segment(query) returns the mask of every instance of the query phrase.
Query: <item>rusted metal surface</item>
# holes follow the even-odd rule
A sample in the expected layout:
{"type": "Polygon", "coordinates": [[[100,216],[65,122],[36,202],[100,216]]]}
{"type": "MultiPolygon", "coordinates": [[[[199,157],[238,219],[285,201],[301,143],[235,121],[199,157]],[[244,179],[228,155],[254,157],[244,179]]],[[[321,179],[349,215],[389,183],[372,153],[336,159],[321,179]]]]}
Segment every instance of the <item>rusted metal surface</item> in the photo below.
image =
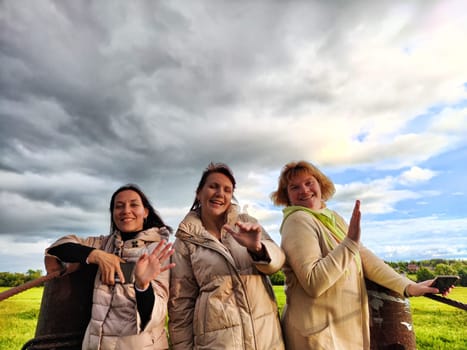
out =
{"type": "Polygon", "coordinates": [[[58,277],[63,274],[63,272],[58,270],[46,275],[36,279],[32,281],[30,281],[19,286],[11,288],[5,291],[0,293],[0,301],[2,301],[6,299],[22,292],[33,287],[39,286],[40,285],[48,281],[58,277]]]}
{"type": "Polygon", "coordinates": [[[463,310],[466,311],[467,311],[467,304],[438,295],[432,294],[425,294],[424,296],[433,300],[450,305],[463,310]]]}
{"type": "Polygon", "coordinates": [[[395,350],[399,349],[410,350],[416,350],[415,332],[414,332],[409,300],[397,293],[379,285],[371,281],[366,281],[368,293],[370,310],[370,331],[371,341],[370,350],[395,350]]]}
{"type": "Polygon", "coordinates": [[[51,280],[45,283],[37,325],[35,334],[35,338],[29,341],[23,346],[23,350],[34,350],[38,349],[59,350],[80,350],[83,337],[91,314],[93,285],[95,274],[97,269],[97,265],[86,265],[73,272],[51,280]]]}

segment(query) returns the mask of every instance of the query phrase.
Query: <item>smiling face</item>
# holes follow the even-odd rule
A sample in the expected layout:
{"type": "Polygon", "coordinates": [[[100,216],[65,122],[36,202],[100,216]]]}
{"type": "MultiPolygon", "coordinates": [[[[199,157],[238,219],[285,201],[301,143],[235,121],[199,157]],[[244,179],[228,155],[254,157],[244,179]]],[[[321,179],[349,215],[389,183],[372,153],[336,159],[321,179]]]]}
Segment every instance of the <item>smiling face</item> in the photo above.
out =
{"type": "Polygon", "coordinates": [[[204,185],[197,194],[197,198],[201,208],[202,216],[206,218],[215,219],[221,218],[230,206],[233,195],[233,185],[230,179],[225,174],[215,172],[208,175],[208,176],[204,185]]]}
{"type": "Polygon", "coordinates": [[[120,192],[116,195],[112,214],[114,223],[117,228],[120,232],[135,232],[143,230],[144,220],[148,215],[148,209],[144,207],[141,198],[138,193],[132,190],[125,190],[120,192]]]}
{"type": "Polygon", "coordinates": [[[287,192],[290,205],[302,206],[313,210],[317,210],[322,208],[322,204],[321,189],[320,185],[316,178],[308,173],[302,172],[293,177],[289,182],[287,186],[287,192]]]}

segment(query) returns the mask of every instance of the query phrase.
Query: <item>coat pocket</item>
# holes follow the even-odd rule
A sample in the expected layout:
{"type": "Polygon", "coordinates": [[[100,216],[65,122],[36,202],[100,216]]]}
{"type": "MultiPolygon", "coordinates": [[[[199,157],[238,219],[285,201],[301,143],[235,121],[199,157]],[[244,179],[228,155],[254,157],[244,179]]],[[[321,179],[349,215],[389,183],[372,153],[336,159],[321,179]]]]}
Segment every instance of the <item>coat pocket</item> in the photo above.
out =
{"type": "Polygon", "coordinates": [[[331,328],[328,323],[319,329],[315,328],[306,332],[302,331],[302,336],[306,339],[306,343],[310,349],[325,350],[334,349],[331,328]]]}
{"type": "Polygon", "coordinates": [[[193,323],[194,321],[194,329],[195,335],[199,335],[218,330],[234,327],[241,325],[240,311],[235,302],[235,296],[232,294],[226,295],[222,298],[218,295],[214,295],[210,293],[202,293],[195,307],[193,323]]]}

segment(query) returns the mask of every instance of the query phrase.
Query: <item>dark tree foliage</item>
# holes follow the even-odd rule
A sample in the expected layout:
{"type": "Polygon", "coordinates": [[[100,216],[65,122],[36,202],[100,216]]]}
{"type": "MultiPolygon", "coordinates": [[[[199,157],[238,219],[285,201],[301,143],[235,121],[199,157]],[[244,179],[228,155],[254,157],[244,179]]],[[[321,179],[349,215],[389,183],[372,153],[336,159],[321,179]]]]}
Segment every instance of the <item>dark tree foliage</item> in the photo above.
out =
{"type": "Polygon", "coordinates": [[[271,283],[274,285],[284,285],[285,283],[285,276],[283,272],[284,271],[279,270],[279,271],[270,276],[271,283]]]}
{"type": "Polygon", "coordinates": [[[15,287],[25,283],[36,279],[42,276],[42,270],[33,270],[29,269],[27,273],[18,273],[4,272],[0,272],[0,286],[7,287],[15,287]]]}
{"type": "Polygon", "coordinates": [[[417,273],[417,281],[419,282],[427,280],[432,279],[435,277],[434,273],[427,268],[425,267],[421,267],[417,273]]]}

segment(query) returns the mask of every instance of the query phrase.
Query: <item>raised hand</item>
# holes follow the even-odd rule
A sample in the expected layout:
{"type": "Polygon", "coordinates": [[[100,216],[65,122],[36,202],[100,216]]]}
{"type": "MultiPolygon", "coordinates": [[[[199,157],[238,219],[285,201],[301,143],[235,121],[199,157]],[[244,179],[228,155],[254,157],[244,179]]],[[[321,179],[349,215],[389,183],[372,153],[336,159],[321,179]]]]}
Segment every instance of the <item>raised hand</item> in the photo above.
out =
{"type": "Polygon", "coordinates": [[[89,263],[98,264],[101,275],[101,280],[104,284],[111,285],[115,285],[115,275],[117,274],[120,281],[124,281],[124,276],[122,271],[120,267],[120,263],[125,261],[116,255],[109,253],[99,249],[92,250],[87,259],[89,263]]]}
{"type": "Polygon", "coordinates": [[[261,241],[262,231],[261,226],[257,223],[252,223],[237,221],[235,225],[238,229],[237,231],[229,225],[225,224],[223,227],[226,231],[230,233],[235,240],[241,245],[247,248],[250,252],[255,253],[259,253],[262,249],[262,245],[261,241]]]}
{"type": "Polygon", "coordinates": [[[164,240],[161,240],[150,255],[144,254],[137,260],[135,271],[135,286],[141,290],[147,290],[151,280],[155,279],[159,274],[175,266],[175,263],[164,264],[174,252],[172,248],[172,243],[168,243],[164,240]]]}
{"type": "Polygon", "coordinates": [[[361,233],[360,222],[361,217],[360,206],[360,201],[356,200],[351,219],[349,225],[347,236],[348,237],[354,241],[358,243],[360,240],[361,233]]]}

